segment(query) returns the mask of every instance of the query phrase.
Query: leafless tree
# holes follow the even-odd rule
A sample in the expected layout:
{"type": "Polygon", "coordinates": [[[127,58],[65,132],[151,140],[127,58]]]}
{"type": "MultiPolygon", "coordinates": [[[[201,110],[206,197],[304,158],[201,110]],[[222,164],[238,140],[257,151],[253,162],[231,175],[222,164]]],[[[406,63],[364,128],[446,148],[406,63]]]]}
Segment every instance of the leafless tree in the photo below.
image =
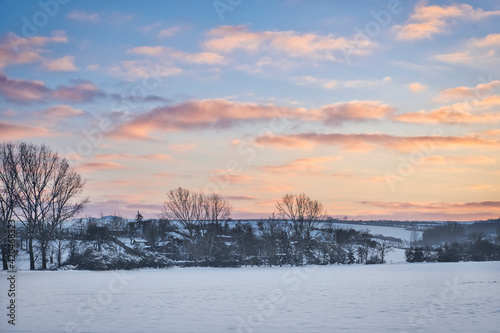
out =
{"type": "Polygon", "coordinates": [[[387,254],[393,251],[394,251],[394,247],[386,240],[381,240],[383,241],[379,241],[376,246],[376,250],[380,259],[381,264],[382,263],[385,263],[385,261],[387,254]]]}
{"type": "Polygon", "coordinates": [[[205,203],[204,208],[205,206],[206,225],[205,227],[209,244],[207,254],[210,258],[213,254],[214,250],[214,245],[219,233],[222,224],[228,221],[230,217],[232,207],[228,200],[225,199],[222,195],[218,194],[211,194],[206,196],[205,203]]]}
{"type": "MultiPolygon", "coordinates": [[[[15,176],[15,188],[13,192],[16,208],[13,213],[25,226],[28,239],[28,250],[30,258],[30,269],[35,270],[34,238],[39,240],[42,259],[42,269],[47,268],[47,249],[49,242],[53,237],[57,227],[64,221],[73,217],[82,210],[88,199],[82,199],[76,202],[72,202],[82,191],[85,183],[74,169],[70,167],[67,160],[61,158],[46,145],[37,145],[25,143],[14,144],[12,150],[12,158],[7,160],[9,164],[9,168],[15,176]]],[[[5,180],[1,181],[5,184],[5,180]]]]}
{"type": "Polygon", "coordinates": [[[304,194],[294,195],[296,194],[288,194],[283,197],[281,201],[276,204],[277,213],[284,221],[289,223],[290,233],[290,238],[296,245],[296,256],[297,264],[303,264],[303,258],[304,254],[309,259],[311,259],[314,242],[318,235],[318,227],[321,222],[326,219],[327,214],[321,202],[313,200],[304,194]]]}
{"type": "Polygon", "coordinates": [[[164,212],[165,217],[173,221],[177,221],[180,225],[179,233],[186,237],[186,248],[195,261],[199,258],[204,257],[207,259],[213,255],[214,249],[221,226],[224,223],[230,218],[231,206],[229,202],[222,196],[218,194],[209,194],[195,193],[187,189],[179,187],[168,192],[167,196],[167,200],[164,204],[164,212]]]}
{"type": "Polygon", "coordinates": [[[0,235],[2,256],[3,270],[8,270],[8,265],[7,228],[8,221],[12,219],[15,207],[16,207],[15,194],[17,187],[16,179],[17,165],[17,158],[15,154],[15,147],[13,143],[4,143],[0,145],[0,235]]]}
{"type": "Polygon", "coordinates": [[[205,222],[207,212],[206,205],[206,198],[202,194],[190,192],[190,190],[179,187],[168,192],[167,197],[167,201],[164,202],[163,212],[166,218],[176,221],[181,224],[184,230],[187,231],[187,237],[193,239],[199,231],[201,223],[205,222]]]}

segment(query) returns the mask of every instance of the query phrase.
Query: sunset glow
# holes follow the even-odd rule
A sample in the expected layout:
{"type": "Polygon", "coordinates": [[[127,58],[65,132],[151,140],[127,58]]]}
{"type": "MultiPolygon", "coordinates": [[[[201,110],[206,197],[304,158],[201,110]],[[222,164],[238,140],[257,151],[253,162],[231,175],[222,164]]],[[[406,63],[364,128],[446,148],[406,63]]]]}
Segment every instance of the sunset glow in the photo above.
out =
{"type": "Polygon", "coordinates": [[[280,1],[160,1],[149,4],[133,1],[54,1],[0,2],[0,140],[45,143],[69,159],[86,181],[85,194],[91,200],[83,215],[119,215],[132,219],[139,210],[145,217],[159,217],[168,191],[179,186],[197,191],[216,192],[228,198],[233,206],[232,218],[265,218],[274,212],[276,202],[286,193],[304,193],[322,202],[333,218],[467,221],[500,217],[500,3],[492,1],[432,1],[382,0],[361,2],[284,0],[280,1]]]}

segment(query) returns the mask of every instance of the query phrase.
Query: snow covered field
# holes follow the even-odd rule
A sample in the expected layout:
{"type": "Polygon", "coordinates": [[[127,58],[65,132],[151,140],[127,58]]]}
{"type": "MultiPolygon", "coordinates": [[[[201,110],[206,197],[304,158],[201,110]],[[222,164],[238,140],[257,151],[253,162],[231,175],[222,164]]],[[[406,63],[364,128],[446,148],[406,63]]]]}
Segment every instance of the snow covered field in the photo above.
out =
{"type": "Polygon", "coordinates": [[[293,268],[288,267],[223,269],[207,268],[177,268],[162,270],[99,272],[61,271],[57,272],[23,271],[17,274],[17,315],[15,328],[7,324],[6,312],[8,287],[5,272],[0,281],[2,316],[0,332],[236,332],[498,332],[500,325],[500,262],[450,263],[336,266],[293,268]]]}

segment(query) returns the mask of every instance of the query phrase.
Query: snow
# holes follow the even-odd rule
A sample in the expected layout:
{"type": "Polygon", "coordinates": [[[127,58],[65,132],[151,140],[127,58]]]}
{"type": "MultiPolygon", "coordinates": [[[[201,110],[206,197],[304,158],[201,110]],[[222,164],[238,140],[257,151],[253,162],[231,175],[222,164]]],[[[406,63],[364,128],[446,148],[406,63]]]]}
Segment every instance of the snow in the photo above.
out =
{"type": "Polygon", "coordinates": [[[285,267],[246,267],[234,269],[199,268],[179,268],[108,272],[62,271],[55,272],[21,271],[17,273],[17,315],[15,328],[8,325],[6,320],[7,282],[5,273],[1,274],[0,285],[2,314],[0,324],[0,332],[177,332],[427,332],[497,332],[500,325],[500,262],[439,263],[376,265],[285,267]]]}

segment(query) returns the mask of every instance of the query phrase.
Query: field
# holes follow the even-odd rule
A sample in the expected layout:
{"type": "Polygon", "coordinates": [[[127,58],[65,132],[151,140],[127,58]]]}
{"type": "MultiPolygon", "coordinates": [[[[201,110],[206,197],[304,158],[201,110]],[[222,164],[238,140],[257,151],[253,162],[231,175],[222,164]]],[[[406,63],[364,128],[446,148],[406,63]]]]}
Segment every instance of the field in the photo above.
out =
{"type": "MultiPolygon", "coordinates": [[[[311,266],[302,268],[278,267],[245,267],[237,269],[191,268],[106,272],[70,271],[42,272],[19,271],[16,282],[16,327],[7,324],[7,317],[2,313],[0,332],[269,332],[497,332],[500,325],[500,262],[480,263],[400,264],[385,265],[311,266]]],[[[0,288],[3,294],[8,290],[6,275],[2,273],[0,288]]],[[[6,312],[7,298],[2,296],[1,307],[6,312]]]]}

